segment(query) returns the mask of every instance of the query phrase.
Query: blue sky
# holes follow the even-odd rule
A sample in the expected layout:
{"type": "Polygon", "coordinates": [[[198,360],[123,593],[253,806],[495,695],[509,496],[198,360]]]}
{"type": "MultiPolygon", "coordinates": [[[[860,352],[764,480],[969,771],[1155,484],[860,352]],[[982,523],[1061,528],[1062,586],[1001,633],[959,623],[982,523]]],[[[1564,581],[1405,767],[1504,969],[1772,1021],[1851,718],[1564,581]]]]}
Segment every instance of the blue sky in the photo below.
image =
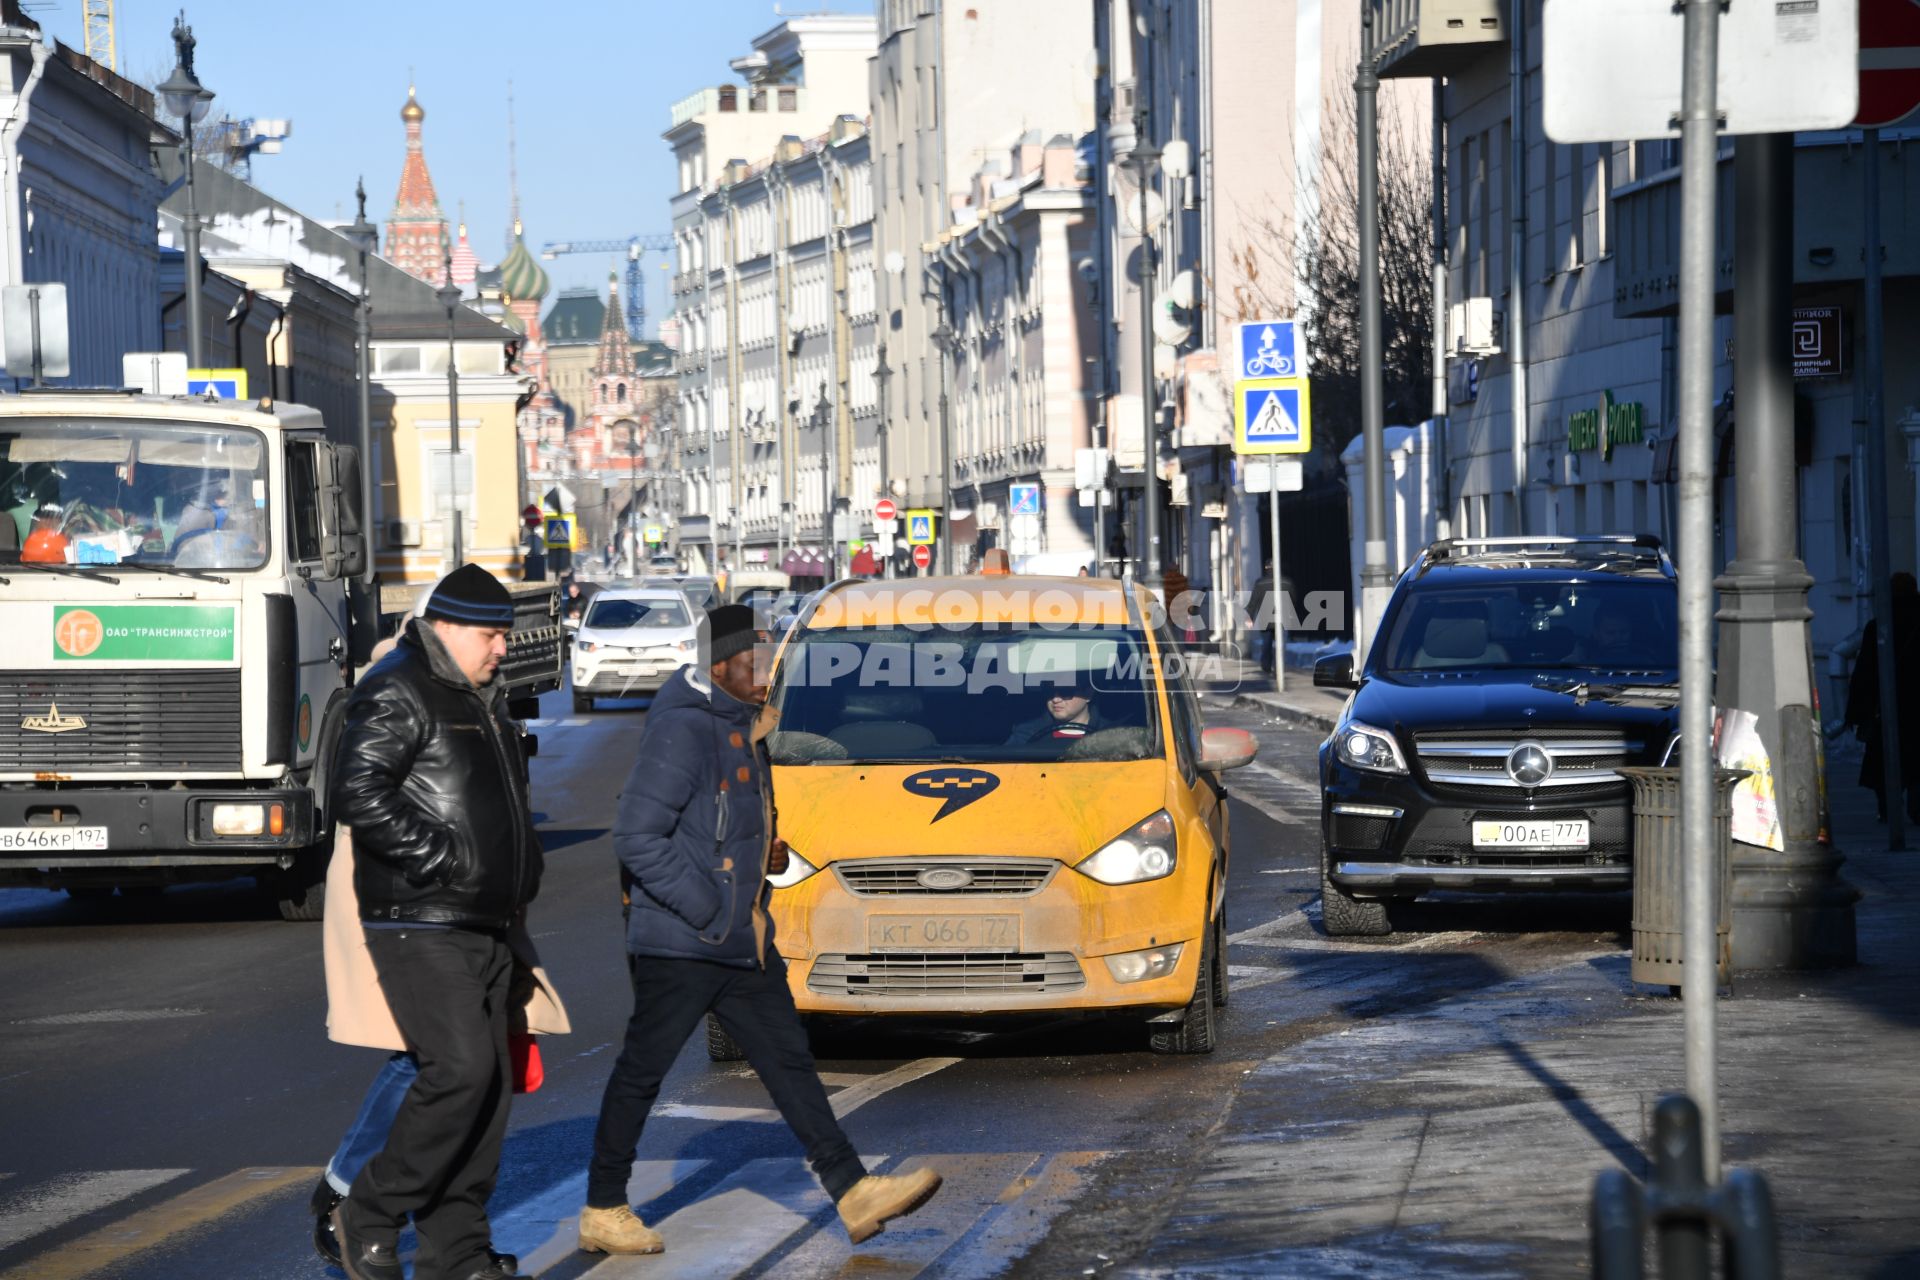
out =
{"type": "MultiPolygon", "coordinates": [[[[509,215],[506,131],[508,81],[513,83],[522,214],[529,244],[667,231],[674,170],[661,136],[673,101],[699,88],[733,78],[727,63],[786,13],[873,11],[868,0],[519,0],[339,0],[322,4],[267,0],[184,0],[196,39],[196,73],[215,94],[214,115],[290,118],[293,131],[281,155],[255,158],[254,182],[312,217],[352,218],[355,179],[366,175],[370,218],[384,222],[397,187],[405,140],[400,116],[411,68],[426,117],[424,142],[432,178],[451,219],[463,199],[471,241],[483,264],[498,261],[505,251],[509,215]]],[[[172,68],[171,24],[182,0],[116,0],[119,71],[151,85],[172,68]]],[[[79,49],[82,45],[81,0],[27,0],[30,13],[52,35],[79,49]]],[[[543,262],[556,286],[603,284],[614,259],[579,255],[543,262]]],[[[650,255],[649,328],[665,308],[665,273],[650,255]]]]}

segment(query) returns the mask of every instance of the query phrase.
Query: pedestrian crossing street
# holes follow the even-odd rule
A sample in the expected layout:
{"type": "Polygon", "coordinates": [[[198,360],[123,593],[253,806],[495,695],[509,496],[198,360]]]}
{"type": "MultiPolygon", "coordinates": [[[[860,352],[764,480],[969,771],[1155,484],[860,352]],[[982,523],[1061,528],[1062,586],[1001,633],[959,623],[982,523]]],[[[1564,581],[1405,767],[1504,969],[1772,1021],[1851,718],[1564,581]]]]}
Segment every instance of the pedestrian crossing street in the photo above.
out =
{"type": "MultiPolygon", "coordinates": [[[[583,1168],[514,1203],[493,1206],[494,1246],[520,1256],[523,1272],[549,1280],[700,1280],[767,1275],[793,1280],[859,1277],[863,1280],[967,1280],[994,1275],[1039,1239],[1108,1152],[993,1153],[865,1157],[874,1172],[898,1173],[931,1164],[946,1181],[934,1201],[857,1249],[850,1245],[828,1197],[800,1158],[756,1158],[733,1168],[708,1159],[642,1160],[635,1167],[628,1200],[643,1210],[651,1203],[686,1201],[655,1223],[668,1241],[664,1255],[628,1258],[583,1254],[575,1248],[576,1221],[587,1179],[583,1168]]],[[[91,1228],[20,1261],[0,1265],[0,1280],[88,1280],[89,1276],[176,1275],[199,1270],[191,1261],[193,1238],[223,1227],[291,1234],[295,1242],[305,1239],[307,1194],[323,1170],[317,1167],[243,1168],[214,1176],[190,1169],[117,1170],[76,1174],[17,1189],[14,1176],[0,1170],[0,1257],[64,1226],[91,1228]]],[[[291,1276],[328,1274],[306,1250],[291,1276]]]]}

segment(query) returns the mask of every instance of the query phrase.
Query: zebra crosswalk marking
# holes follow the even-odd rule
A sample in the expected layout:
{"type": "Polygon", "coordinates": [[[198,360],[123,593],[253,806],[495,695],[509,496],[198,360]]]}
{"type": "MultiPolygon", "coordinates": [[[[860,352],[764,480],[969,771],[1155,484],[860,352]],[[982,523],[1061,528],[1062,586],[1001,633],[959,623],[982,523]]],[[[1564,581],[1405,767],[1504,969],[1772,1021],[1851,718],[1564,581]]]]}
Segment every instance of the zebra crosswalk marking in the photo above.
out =
{"type": "Polygon", "coordinates": [[[817,1219],[831,1219],[831,1202],[803,1161],[786,1158],[749,1161],[708,1195],[654,1224],[668,1243],[665,1254],[610,1259],[593,1267],[585,1274],[593,1280],[701,1280],[740,1274],[798,1232],[811,1229],[817,1219]]]}
{"type": "Polygon", "coordinates": [[[162,1203],[117,1221],[53,1252],[0,1273],[1,1280],[82,1280],[151,1250],[170,1239],[203,1226],[290,1187],[316,1181],[324,1170],[318,1166],[245,1168],[189,1190],[162,1203]]]}
{"type": "MultiPolygon", "coordinates": [[[[82,1173],[61,1178],[48,1185],[38,1186],[0,1203],[0,1249],[4,1249],[188,1173],[188,1169],[140,1169],[82,1173]]],[[[0,1179],[14,1176],[0,1173],[0,1179]]]]}
{"type": "MultiPolygon", "coordinates": [[[[583,1169],[503,1211],[490,1214],[495,1246],[518,1256],[526,1273],[536,1275],[576,1255],[578,1215],[586,1196],[587,1172],[583,1169]]],[[[710,1162],[703,1160],[636,1160],[626,1192],[631,1205],[645,1205],[703,1170],[710,1162]]]]}

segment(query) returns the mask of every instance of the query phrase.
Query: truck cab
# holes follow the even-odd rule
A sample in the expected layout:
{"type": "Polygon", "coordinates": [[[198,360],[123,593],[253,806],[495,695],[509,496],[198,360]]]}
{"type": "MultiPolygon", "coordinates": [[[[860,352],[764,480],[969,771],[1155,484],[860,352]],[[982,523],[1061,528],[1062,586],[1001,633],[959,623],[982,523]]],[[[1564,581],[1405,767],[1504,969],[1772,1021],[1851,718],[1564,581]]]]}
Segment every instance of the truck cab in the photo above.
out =
{"type": "Polygon", "coordinates": [[[320,414],[302,406],[118,393],[65,391],[0,397],[0,868],[0,885],[62,888],[78,897],[229,876],[252,876],[271,889],[286,919],[318,919],[331,836],[324,775],[352,674],[350,584],[366,563],[357,451],[328,440],[320,414]]]}

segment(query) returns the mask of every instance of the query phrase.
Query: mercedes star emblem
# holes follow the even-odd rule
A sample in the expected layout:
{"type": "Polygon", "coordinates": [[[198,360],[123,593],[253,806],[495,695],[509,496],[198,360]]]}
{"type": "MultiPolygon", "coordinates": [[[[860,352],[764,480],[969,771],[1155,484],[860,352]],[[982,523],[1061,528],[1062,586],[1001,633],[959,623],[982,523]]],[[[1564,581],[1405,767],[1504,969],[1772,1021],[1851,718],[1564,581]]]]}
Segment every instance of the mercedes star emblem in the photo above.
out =
{"type": "Polygon", "coordinates": [[[1505,764],[1506,770],[1514,782],[1523,787],[1532,788],[1543,784],[1554,772],[1554,761],[1542,744],[1532,741],[1522,741],[1507,756],[1505,764]]]}

